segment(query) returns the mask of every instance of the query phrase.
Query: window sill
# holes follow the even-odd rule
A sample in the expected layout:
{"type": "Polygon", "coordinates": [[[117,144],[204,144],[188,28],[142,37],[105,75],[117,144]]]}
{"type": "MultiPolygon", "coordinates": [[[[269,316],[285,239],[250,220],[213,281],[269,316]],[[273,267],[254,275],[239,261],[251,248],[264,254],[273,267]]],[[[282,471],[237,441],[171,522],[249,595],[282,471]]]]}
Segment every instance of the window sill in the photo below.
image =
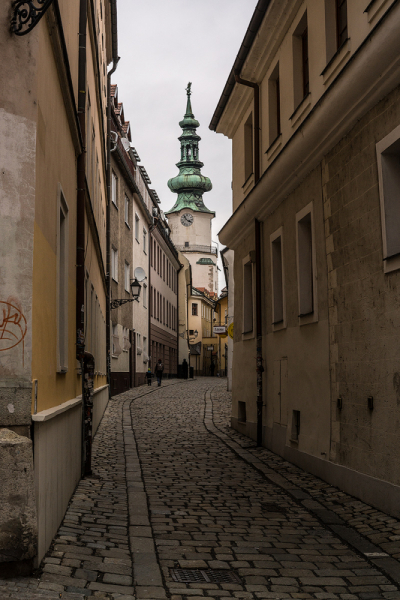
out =
{"type": "Polygon", "coordinates": [[[112,280],[116,283],[118,283],[118,280],[113,277],[112,276],[112,280]]]}
{"type": "Polygon", "coordinates": [[[329,85],[347,60],[351,52],[350,38],[347,38],[336,52],[329,61],[326,66],[321,73],[321,75],[323,78],[323,85],[329,85]]]}
{"type": "Polygon", "coordinates": [[[317,311],[313,311],[308,314],[300,315],[298,317],[298,322],[300,326],[318,322],[318,316],[317,311]]]}
{"type": "Polygon", "coordinates": [[[125,221],[125,223],[126,227],[130,230],[131,229],[129,224],[125,221]]]}
{"type": "Polygon", "coordinates": [[[298,445],[299,441],[298,439],[294,439],[290,438],[289,440],[291,444],[298,445]]]}
{"type": "Polygon", "coordinates": [[[117,205],[113,200],[112,203],[113,205],[118,211],[119,209],[117,205]]]}
{"type": "Polygon", "coordinates": [[[391,257],[385,258],[383,262],[384,262],[384,274],[389,273],[397,270],[400,269],[400,254],[399,256],[398,254],[391,257]]]}
{"type": "Polygon", "coordinates": [[[283,320],[278,322],[272,323],[272,328],[274,332],[286,329],[286,324],[285,320],[283,320]]]}
{"type": "Polygon", "coordinates": [[[311,93],[309,92],[300,102],[292,114],[289,118],[291,122],[291,126],[294,127],[298,124],[300,120],[305,114],[310,107],[312,102],[311,99],[311,93]]]}
{"type": "Polygon", "coordinates": [[[255,333],[253,329],[252,331],[246,332],[242,332],[242,340],[244,341],[248,340],[255,339],[255,333]]]}
{"type": "Polygon", "coordinates": [[[280,149],[282,145],[282,134],[280,133],[272,142],[265,152],[266,155],[268,160],[272,160],[276,155],[280,149]]]}

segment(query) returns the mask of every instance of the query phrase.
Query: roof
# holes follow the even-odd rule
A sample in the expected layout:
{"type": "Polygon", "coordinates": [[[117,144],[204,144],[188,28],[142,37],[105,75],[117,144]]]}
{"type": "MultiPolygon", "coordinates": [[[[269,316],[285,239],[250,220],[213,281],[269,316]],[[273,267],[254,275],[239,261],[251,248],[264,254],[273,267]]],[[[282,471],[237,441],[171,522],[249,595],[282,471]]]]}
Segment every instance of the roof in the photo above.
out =
{"type": "Polygon", "coordinates": [[[235,73],[240,74],[260,27],[266,13],[270,4],[271,0],[259,0],[256,7],[245,35],[226,83],[219,101],[215,110],[208,129],[215,131],[228,102],[235,85],[235,73]]]}

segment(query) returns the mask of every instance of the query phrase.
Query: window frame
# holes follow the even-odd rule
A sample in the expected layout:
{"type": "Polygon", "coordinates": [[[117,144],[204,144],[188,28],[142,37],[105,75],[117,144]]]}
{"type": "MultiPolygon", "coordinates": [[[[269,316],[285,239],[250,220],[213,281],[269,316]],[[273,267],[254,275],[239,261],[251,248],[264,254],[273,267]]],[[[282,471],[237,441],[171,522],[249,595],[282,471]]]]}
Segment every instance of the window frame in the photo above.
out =
{"type": "Polygon", "coordinates": [[[57,265],[57,290],[56,295],[57,331],[57,373],[64,374],[68,372],[68,283],[69,257],[69,210],[61,184],[58,184],[57,195],[57,265]]]}
{"type": "Polygon", "coordinates": [[[286,328],[286,307],[285,284],[284,253],[283,227],[281,227],[270,235],[271,276],[272,306],[272,328],[274,332],[286,328]],[[277,253],[277,240],[280,239],[280,258],[277,253]],[[277,307],[278,301],[281,305],[279,313],[277,315],[277,307]],[[280,273],[278,272],[280,266],[280,273]],[[277,288],[279,284],[280,289],[277,288]]]}
{"type": "Polygon", "coordinates": [[[296,241],[297,275],[298,297],[298,314],[299,324],[302,325],[318,321],[317,267],[316,260],[315,227],[314,229],[313,201],[311,202],[296,214],[296,241]],[[307,294],[307,279],[309,279],[311,285],[311,306],[308,306],[312,310],[307,310],[307,300],[305,296],[310,294],[307,294]],[[310,240],[310,254],[309,258],[304,254],[307,252],[306,243],[307,229],[309,230],[310,240]],[[311,268],[308,273],[304,273],[307,268],[307,262],[311,268]]]}
{"type": "Polygon", "coordinates": [[[386,136],[376,144],[376,148],[378,172],[378,181],[381,217],[382,251],[384,273],[389,273],[394,271],[400,269],[400,241],[397,233],[400,226],[400,204],[397,200],[400,187],[400,124],[386,136]]]}

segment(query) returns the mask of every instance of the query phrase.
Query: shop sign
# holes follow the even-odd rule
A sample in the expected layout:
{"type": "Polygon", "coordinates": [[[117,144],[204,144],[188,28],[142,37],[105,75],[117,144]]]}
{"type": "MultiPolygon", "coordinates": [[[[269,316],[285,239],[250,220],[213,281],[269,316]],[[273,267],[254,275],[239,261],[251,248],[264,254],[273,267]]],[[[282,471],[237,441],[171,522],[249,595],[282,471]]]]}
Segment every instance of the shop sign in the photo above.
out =
{"type": "Polygon", "coordinates": [[[226,335],[226,326],[214,326],[213,329],[214,334],[222,335],[226,335]]]}

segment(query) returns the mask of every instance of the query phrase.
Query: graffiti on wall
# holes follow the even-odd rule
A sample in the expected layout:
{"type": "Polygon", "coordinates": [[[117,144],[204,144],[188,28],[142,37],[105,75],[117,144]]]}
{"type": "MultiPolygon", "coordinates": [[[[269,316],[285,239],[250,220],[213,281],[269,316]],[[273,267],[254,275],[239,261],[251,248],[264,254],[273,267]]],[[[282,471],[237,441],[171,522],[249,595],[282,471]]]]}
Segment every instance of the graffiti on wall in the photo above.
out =
{"type": "Polygon", "coordinates": [[[18,301],[13,300],[13,303],[9,301],[0,301],[0,351],[10,350],[12,348],[23,342],[27,331],[27,322],[18,301]]]}

